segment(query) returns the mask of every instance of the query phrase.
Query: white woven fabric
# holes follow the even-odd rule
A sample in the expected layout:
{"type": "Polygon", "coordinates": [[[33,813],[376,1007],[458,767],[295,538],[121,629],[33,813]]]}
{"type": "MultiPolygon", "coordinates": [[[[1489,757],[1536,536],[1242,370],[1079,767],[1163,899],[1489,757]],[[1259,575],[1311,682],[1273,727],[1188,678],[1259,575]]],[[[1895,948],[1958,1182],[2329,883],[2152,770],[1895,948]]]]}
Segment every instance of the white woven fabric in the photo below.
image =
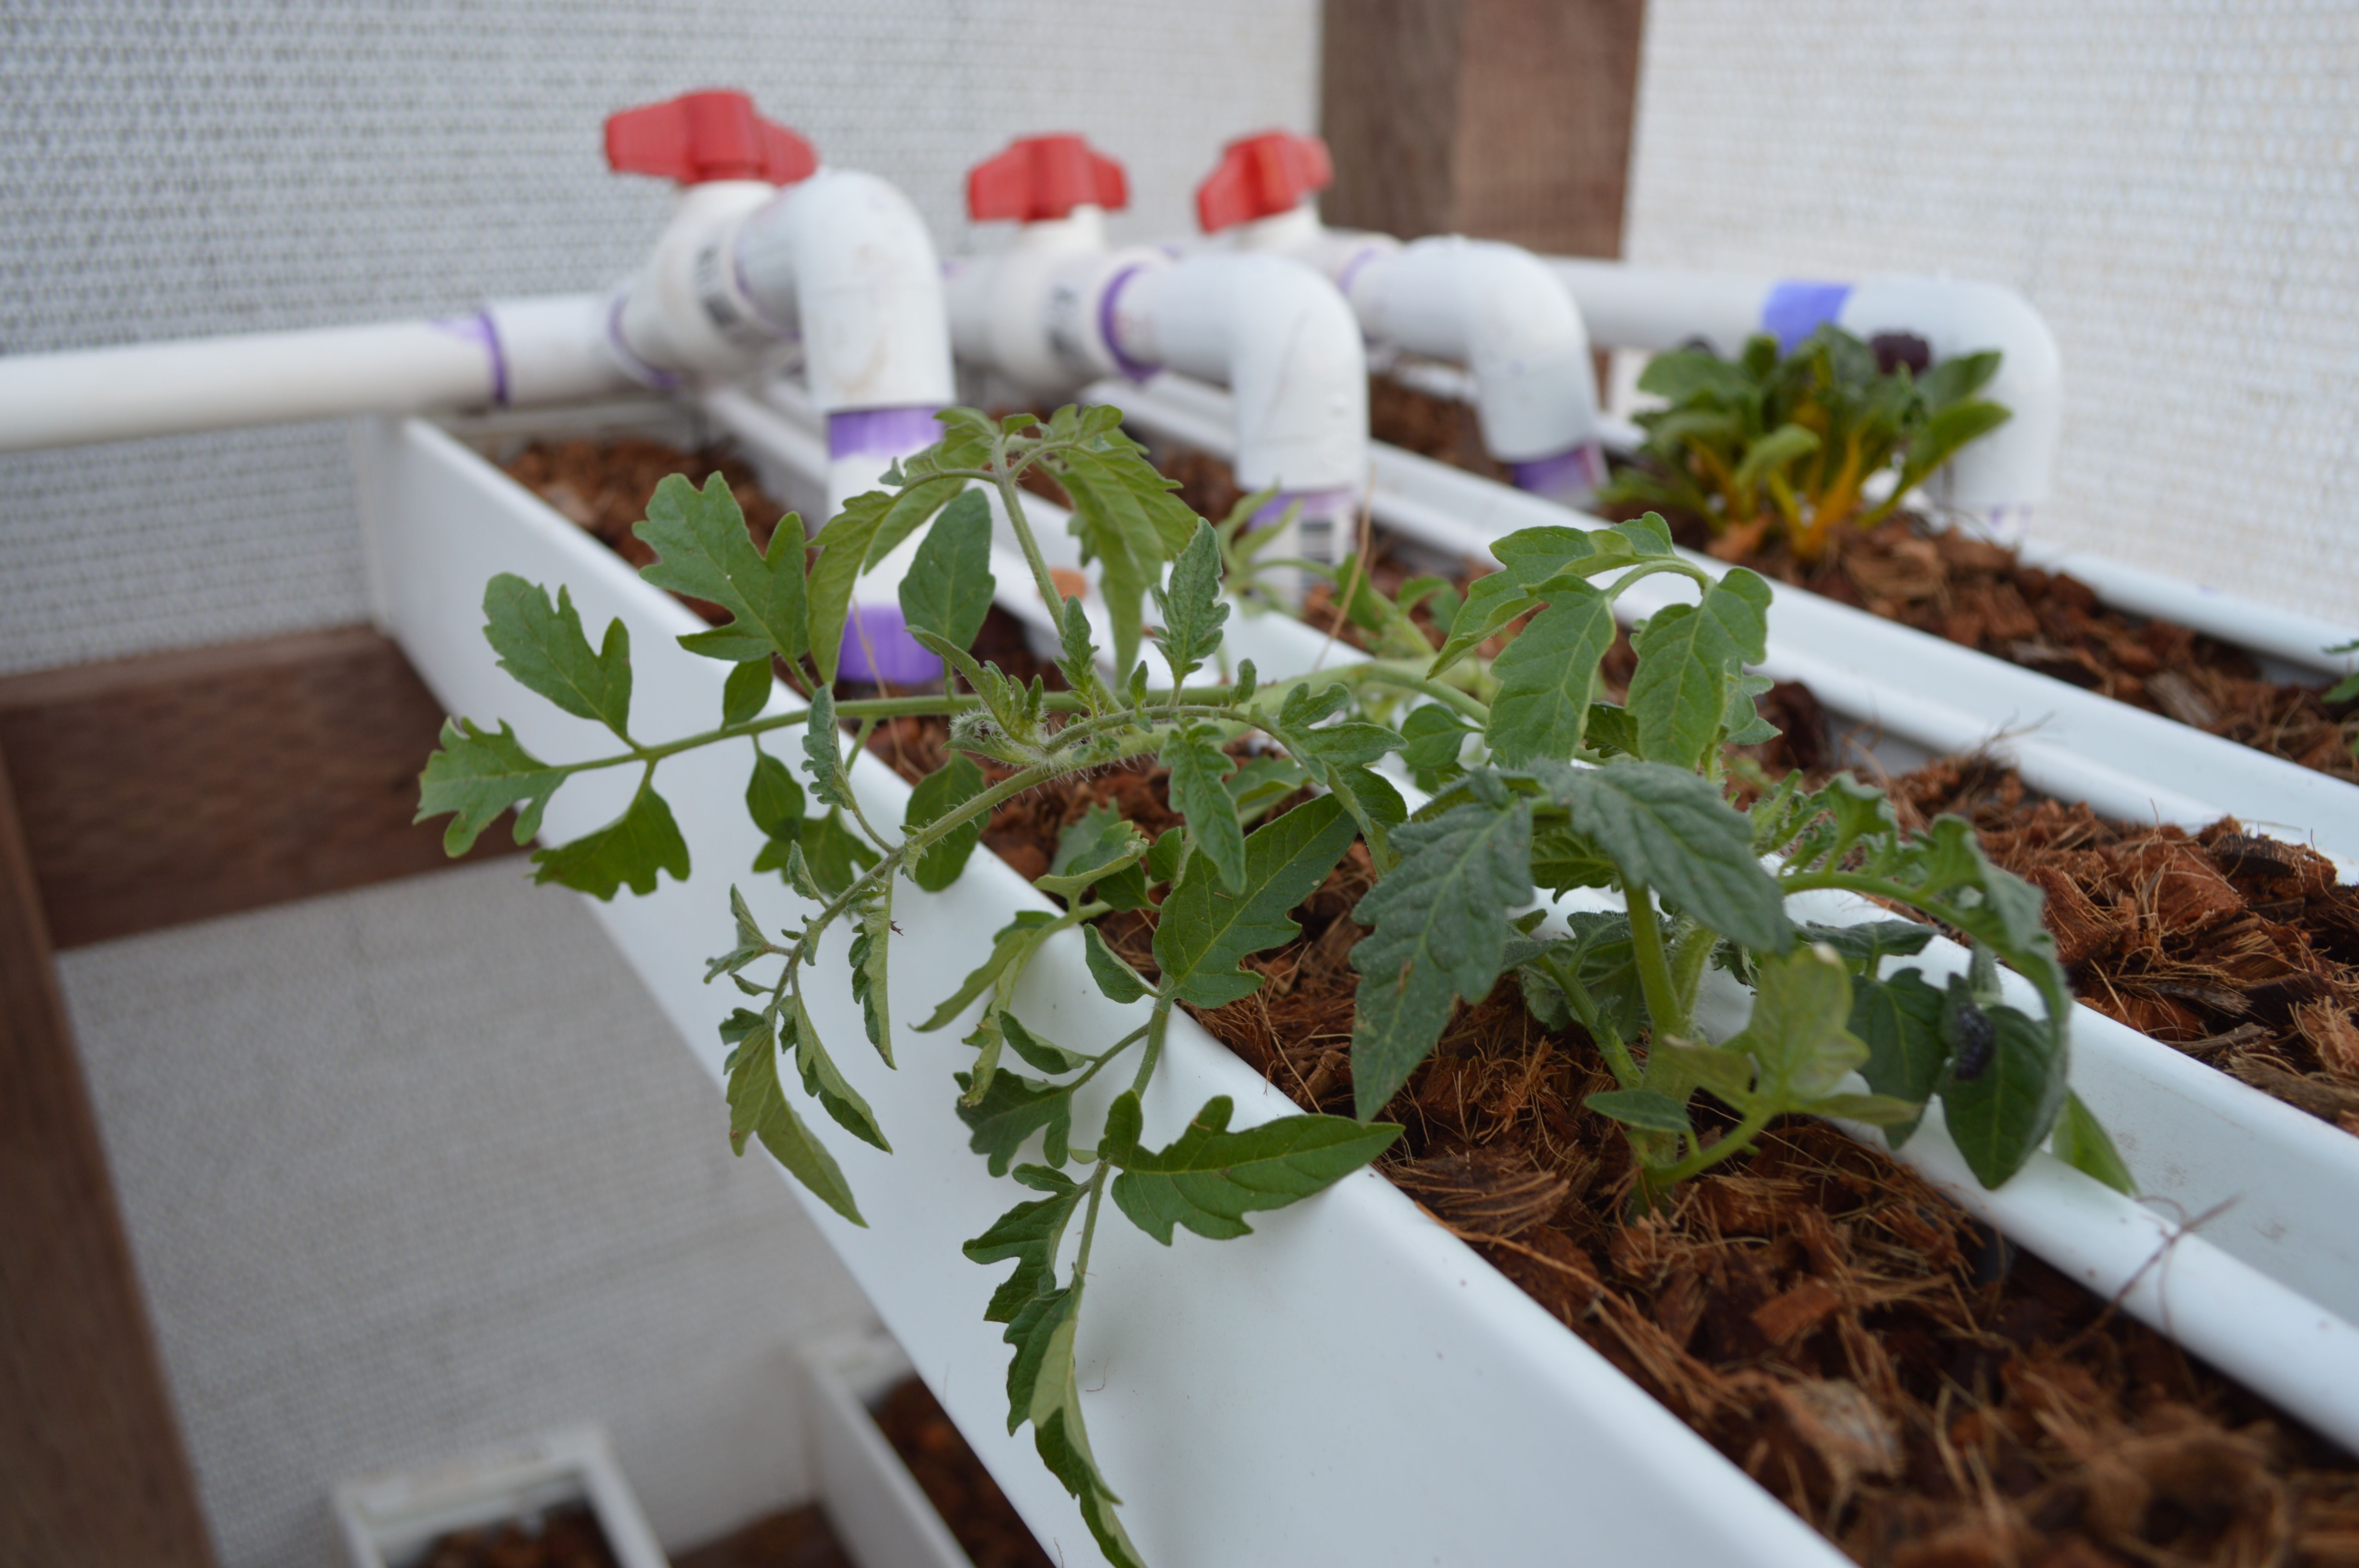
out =
{"type": "Polygon", "coordinates": [[[1806,0],[1768,10],[1737,0],[1649,0],[1626,250],[1634,260],[1824,278],[1906,270],[1987,278],[2017,287],[2042,311],[2060,343],[2069,400],[2055,503],[2034,526],[2041,535],[2289,609],[2350,621],[2359,608],[2359,9],[2288,0],[2168,4],[2139,0],[2067,5],[2013,0],[1962,6],[1806,0]]]}

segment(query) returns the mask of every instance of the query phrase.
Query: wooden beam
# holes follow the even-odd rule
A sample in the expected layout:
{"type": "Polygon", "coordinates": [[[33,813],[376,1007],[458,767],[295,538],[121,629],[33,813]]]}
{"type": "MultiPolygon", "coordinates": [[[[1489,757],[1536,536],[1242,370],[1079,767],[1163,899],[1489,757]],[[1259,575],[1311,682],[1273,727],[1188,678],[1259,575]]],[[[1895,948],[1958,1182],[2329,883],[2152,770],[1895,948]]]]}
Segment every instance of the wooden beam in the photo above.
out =
{"type": "Polygon", "coordinates": [[[1459,232],[1509,241],[1546,253],[1613,256],[1620,254],[1645,0],[1327,0],[1324,16],[1322,127],[1334,158],[1337,177],[1321,210],[1337,225],[1373,228],[1404,236],[1459,232]]]}
{"type": "MultiPolygon", "coordinates": [[[[445,865],[439,824],[413,826],[417,775],[436,742],[442,711],[392,643],[373,629],[357,626],[0,678],[0,748],[16,780],[24,831],[50,934],[62,948],[421,872],[445,865]]],[[[504,823],[483,835],[473,854],[495,854],[511,848],[504,823]]]]}
{"type": "Polygon", "coordinates": [[[94,1117],[53,970],[49,938],[4,764],[0,766],[0,1563],[105,1568],[211,1568],[212,1554],[114,1198],[94,1117]]]}

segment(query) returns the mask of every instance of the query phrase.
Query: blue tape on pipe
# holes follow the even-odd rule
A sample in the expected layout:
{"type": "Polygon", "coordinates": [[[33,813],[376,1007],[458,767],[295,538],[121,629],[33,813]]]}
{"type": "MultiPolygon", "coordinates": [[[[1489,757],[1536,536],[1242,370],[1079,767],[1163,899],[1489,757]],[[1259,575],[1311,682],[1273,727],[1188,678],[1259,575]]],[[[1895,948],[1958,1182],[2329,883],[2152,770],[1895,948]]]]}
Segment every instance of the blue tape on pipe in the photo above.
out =
{"type": "Polygon", "coordinates": [[[1763,303],[1761,329],[1777,339],[1781,353],[1788,352],[1820,327],[1835,321],[1854,287],[1851,284],[1801,280],[1784,280],[1775,284],[1763,303]]]}

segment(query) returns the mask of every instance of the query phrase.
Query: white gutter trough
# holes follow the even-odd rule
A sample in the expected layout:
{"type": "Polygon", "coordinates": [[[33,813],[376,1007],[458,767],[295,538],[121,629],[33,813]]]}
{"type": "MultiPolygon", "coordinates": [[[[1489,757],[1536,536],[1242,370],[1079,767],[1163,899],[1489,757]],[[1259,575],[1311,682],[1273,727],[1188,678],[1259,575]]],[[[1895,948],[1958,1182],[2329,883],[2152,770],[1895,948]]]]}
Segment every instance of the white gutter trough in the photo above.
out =
{"type": "MultiPolygon", "coordinates": [[[[2013,763],[2033,787],[2122,820],[2173,823],[2193,829],[2231,814],[2255,830],[2316,846],[2350,871],[2359,865],[2359,786],[1798,589],[1780,585],[1769,611],[1769,650],[1762,672],[1808,685],[1823,703],[1939,755],[1986,748],[2013,763]]],[[[1522,527],[1598,522],[1542,499],[1378,442],[1372,445],[1374,516],[1405,535],[1472,560],[1486,560],[1491,542],[1522,527]]],[[[1087,391],[1090,400],[1115,404],[1141,428],[1224,454],[1223,399],[1218,390],[1167,374],[1142,387],[1103,382],[1087,391]]],[[[1650,614],[1685,591],[1660,576],[1639,585],[1618,604],[1625,621],[1650,614]]],[[[1683,550],[1683,559],[1717,576],[1731,568],[1718,559],[1683,550]]]]}

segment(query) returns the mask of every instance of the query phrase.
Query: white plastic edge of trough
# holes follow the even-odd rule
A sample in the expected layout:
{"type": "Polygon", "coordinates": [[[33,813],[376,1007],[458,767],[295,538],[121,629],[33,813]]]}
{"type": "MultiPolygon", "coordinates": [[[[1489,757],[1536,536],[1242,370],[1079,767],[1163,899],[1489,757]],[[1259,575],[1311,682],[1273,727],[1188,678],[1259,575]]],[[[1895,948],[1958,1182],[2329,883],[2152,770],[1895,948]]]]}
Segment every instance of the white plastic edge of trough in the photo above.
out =
{"type": "MultiPolygon", "coordinates": [[[[2201,1232],[2222,1249],[2351,1322],[2359,1323],[2359,1228],[2347,1220],[2359,1197],[2359,1140],[2077,1002],[2071,1019],[2074,1088],[2110,1130],[2148,1201],[2174,1206],[2181,1221],[2201,1217],[2201,1232]]],[[[1009,541],[995,562],[1005,605],[1046,630],[1050,624],[1009,541]]],[[[1027,503],[1041,543],[1056,565],[1078,566],[1078,548],[1060,528],[1067,514],[1037,499],[1027,503]]],[[[1851,894],[1810,894],[1807,905],[1831,925],[1882,918],[1886,913],[1851,894]]],[[[1295,669],[1359,656],[1314,634],[1296,641],[1295,669]]],[[[1965,950],[1942,939],[1919,963],[1931,977],[1965,970],[1965,950]]],[[[791,395],[777,395],[778,428],[791,434],[810,416],[791,395]]],[[[723,418],[757,454],[768,426],[723,418]]],[[[2007,978],[2020,1005],[2036,1013],[2040,1006],[2027,981],[2007,978]]],[[[1280,635],[1280,622],[1253,633],[1266,643],[1280,635]]],[[[804,461],[782,447],[773,460],[804,461]]]]}
{"type": "MultiPolygon", "coordinates": [[[[2171,822],[2193,829],[2232,815],[2250,828],[2312,845],[2336,859],[2347,875],[2359,864],[2359,786],[1803,590],[1779,584],[1769,612],[1769,648],[1762,672],[1809,685],[1823,703],[1941,754],[1986,748],[2014,763],[2031,786],[2122,820],[2171,822]]],[[[1386,445],[1372,444],[1374,515],[1406,535],[1480,561],[1493,541],[1521,527],[1602,523],[1543,499],[1386,445]]],[[[1220,390],[1166,374],[1147,384],[1099,383],[1083,395],[1117,406],[1140,426],[1219,454],[1226,453],[1225,403],[1220,390]]],[[[1638,584],[1617,603],[1623,620],[1643,617],[1692,591],[1658,576],[1638,584]]],[[[1717,576],[1730,569],[1727,563],[1683,550],[1683,559],[1717,576]]]]}
{"type": "Polygon", "coordinates": [[[587,1425],[555,1430],[450,1462],[348,1481],[335,1487],[332,1504],[353,1568],[406,1568],[434,1538],[448,1531],[487,1525],[570,1502],[587,1502],[622,1568],[667,1568],[668,1562],[625,1481],[603,1428],[587,1425]]]}
{"type": "MultiPolygon", "coordinates": [[[[1831,1547],[1381,1178],[1364,1171],[1311,1203],[1259,1218],[1257,1238],[1210,1246],[1192,1236],[1185,1292],[1158,1247],[1121,1225],[1103,1237],[1080,1348],[1098,1454],[1128,1496],[1132,1532],[1156,1562],[1305,1561],[1339,1556],[1451,1562],[1546,1561],[1580,1540],[1603,1563],[1699,1560],[1839,1563],[1831,1547]],[[1270,1411],[1315,1411],[1322,1444],[1314,1451],[1270,1411]],[[1389,1441],[1408,1409],[1419,1411],[1418,1444],[1389,1441]]],[[[903,1032],[902,1070],[888,1072],[870,1056],[832,935],[809,999],[818,1024],[902,1152],[885,1157],[815,1115],[806,1119],[840,1159],[875,1229],[856,1228],[794,1189],[1043,1543],[1079,1561],[1096,1560],[1068,1498],[1004,1421],[1005,1348],[980,1310],[1000,1271],[966,1268],[954,1254],[1012,1199],[965,1149],[947,1076],[961,1055],[903,1032]]],[[[620,615],[649,652],[702,622],[440,430],[415,420],[371,427],[361,446],[387,626],[452,711],[513,719],[527,747],[558,757],[598,744],[599,732],[512,686],[479,639],[478,585],[500,569],[571,586],[591,628],[620,615]]],[[[2170,1230],[2157,1217],[2044,1156],[1992,1204],[2006,1228],[2101,1293],[2152,1274],[2163,1320],[2200,1331],[2190,1346],[2314,1422],[2321,1392],[2359,1387],[2354,1331],[2197,1237],[2179,1238],[2161,1270],[2147,1269],[2170,1230]]],[[[735,999],[700,985],[701,959],[732,937],[715,867],[750,865],[758,837],[740,811],[745,761],[715,750],[671,759],[664,783],[705,880],[591,907],[717,1081],[717,1025],[735,999]]],[[[981,956],[1011,909],[1046,905],[1015,872],[987,855],[945,893],[897,902],[904,950],[940,960],[897,966],[892,1006],[907,1021],[981,956]]],[[[1148,1137],[1169,1138],[1209,1094],[1230,1094],[1245,1124],[1289,1112],[1290,1105],[1186,1018],[1174,1019],[1165,1071],[1147,1097],[1148,1137]]],[[[1145,1012],[1107,1003],[1087,980],[1077,941],[1046,946],[1020,997],[1027,1017],[1054,1039],[1114,1038],[1145,1012]]],[[[651,741],[702,727],[719,711],[721,666],[685,656],[642,660],[636,724],[651,741]]],[[[561,841],[618,810],[629,781],[603,779],[551,805],[547,827],[561,841]]],[[[865,757],[853,773],[873,813],[897,820],[907,787],[865,757]]],[[[1943,1141],[1930,1129],[1908,1150],[1921,1166],[1943,1141]]],[[[791,901],[755,883],[765,914],[791,901]]],[[[1111,1085],[1081,1111],[1101,1115],[1111,1085]]]]}
{"type": "Polygon", "coordinates": [[[821,1499],[833,1531],[858,1568],[973,1568],[972,1563],[874,1419],[874,1405],[914,1369],[907,1356],[887,1334],[865,1329],[805,1346],[796,1353],[810,1396],[806,1403],[821,1499]]]}

